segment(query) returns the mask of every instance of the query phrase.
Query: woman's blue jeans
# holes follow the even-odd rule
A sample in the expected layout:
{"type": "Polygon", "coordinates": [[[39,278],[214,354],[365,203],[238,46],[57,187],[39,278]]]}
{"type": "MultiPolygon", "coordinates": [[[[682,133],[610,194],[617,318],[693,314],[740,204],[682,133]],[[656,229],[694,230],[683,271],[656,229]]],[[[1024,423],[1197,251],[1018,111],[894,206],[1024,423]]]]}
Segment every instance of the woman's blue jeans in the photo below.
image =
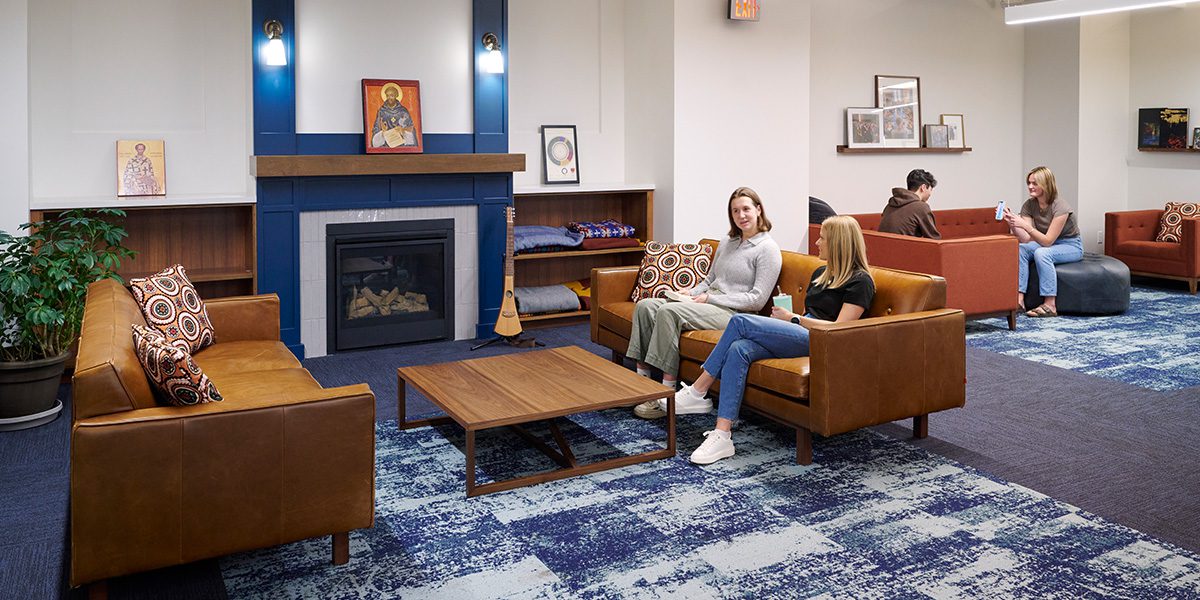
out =
{"type": "Polygon", "coordinates": [[[1050,247],[1044,247],[1034,241],[1019,244],[1019,267],[1018,290],[1022,293],[1026,292],[1029,274],[1029,265],[1032,260],[1036,265],[1039,283],[1039,292],[1042,297],[1057,296],[1057,279],[1054,265],[1081,261],[1083,254],[1081,237],[1059,238],[1050,247]]]}
{"type": "Polygon", "coordinates": [[[717,344],[701,367],[720,382],[718,417],[733,421],[737,418],[742,401],[749,368],[754,361],[767,358],[785,358],[809,356],[809,331],[803,327],[787,321],[755,315],[737,314],[730,321],[717,344]]]}

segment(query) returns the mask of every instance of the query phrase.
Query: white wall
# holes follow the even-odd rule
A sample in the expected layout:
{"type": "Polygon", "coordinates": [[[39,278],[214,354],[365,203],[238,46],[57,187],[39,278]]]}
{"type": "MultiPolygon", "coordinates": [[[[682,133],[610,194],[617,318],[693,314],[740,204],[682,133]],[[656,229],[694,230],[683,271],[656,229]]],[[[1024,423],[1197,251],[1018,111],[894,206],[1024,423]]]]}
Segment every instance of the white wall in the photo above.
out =
{"type": "Polygon", "coordinates": [[[415,0],[355,0],[349,3],[326,0],[296,0],[296,89],[297,133],[340,133],[363,132],[361,79],[366,78],[411,79],[420,81],[422,130],[427,133],[472,133],[472,9],[470,0],[441,0],[434,2],[415,0]]]}
{"type": "Polygon", "coordinates": [[[1028,196],[1024,178],[1027,172],[1037,166],[1046,166],[1054,173],[1060,197],[1077,210],[1081,211],[1079,182],[1080,66],[1080,29],[1079,18],[1025,25],[1025,84],[1022,170],[1013,177],[1014,190],[1010,204],[1018,207],[1028,196]]]}
{"type": "Polygon", "coordinates": [[[650,182],[654,184],[654,237],[659,240],[674,241],[674,184],[675,148],[674,107],[675,97],[674,74],[675,41],[674,32],[674,3],[666,0],[625,0],[625,125],[626,145],[624,159],[626,179],[631,182],[650,182]]]}
{"type": "Polygon", "coordinates": [[[28,12],[26,0],[0,0],[0,56],[4,57],[0,62],[0,115],[4,115],[0,120],[0,183],[0,230],[17,234],[17,227],[28,220],[29,173],[28,86],[28,12]]]}
{"type": "Polygon", "coordinates": [[[510,0],[508,4],[509,114],[509,151],[527,155],[527,171],[514,174],[514,187],[540,185],[543,179],[540,126],[545,125],[576,125],[579,169],[581,184],[625,182],[625,5],[621,2],[598,0],[575,0],[571,2],[552,0],[510,0]]]}
{"type": "Polygon", "coordinates": [[[248,194],[247,159],[249,153],[249,35],[250,3],[244,0],[177,0],[170,2],[147,2],[140,0],[40,0],[29,3],[30,126],[31,188],[34,199],[114,196],[116,185],[115,142],[119,139],[165,139],[167,191],[172,194],[248,194]]]}
{"type": "Polygon", "coordinates": [[[728,231],[727,206],[729,194],[738,186],[750,186],[758,192],[775,227],[772,234],[783,249],[799,250],[807,227],[807,203],[809,152],[809,47],[810,8],[808,2],[778,2],[765,5],[759,22],[735,22],[727,20],[728,0],[674,0],[674,93],[675,115],[673,197],[673,238],[679,242],[718,236],[728,231]]]}
{"type": "MultiPolygon", "coordinates": [[[[1190,128],[1200,127],[1200,45],[1193,42],[1200,27],[1200,6],[1139,11],[1131,16],[1129,108],[1127,123],[1136,123],[1138,108],[1163,107],[1185,107],[1191,110],[1190,128]]],[[[1129,151],[1128,204],[1130,209],[1162,208],[1166,201],[1200,202],[1200,155],[1189,153],[1158,153],[1137,151],[1132,130],[1123,145],[1129,151]]]]}
{"type": "Polygon", "coordinates": [[[1001,198],[1011,202],[1022,194],[1021,123],[1024,55],[1022,29],[1004,25],[999,2],[948,0],[812,0],[811,111],[811,187],[797,186],[793,194],[798,201],[808,194],[827,200],[839,213],[881,212],[892,187],[903,186],[908,172],[915,167],[930,170],[940,182],[930,203],[935,209],[992,206],[1001,198]],[[845,142],[845,107],[874,106],[874,75],[920,76],[922,123],[937,124],[941,113],[963,113],[965,143],[974,150],[960,154],[837,154],[834,147],[845,142]]]}
{"type": "Polygon", "coordinates": [[[1079,167],[1077,219],[1085,250],[1103,253],[1104,212],[1126,210],[1128,193],[1128,171],[1126,161],[1130,151],[1133,134],[1128,95],[1120,92],[1129,88],[1130,74],[1130,21],[1128,13],[1084,18],[1080,22],[1079,95],[1079,167]]]}

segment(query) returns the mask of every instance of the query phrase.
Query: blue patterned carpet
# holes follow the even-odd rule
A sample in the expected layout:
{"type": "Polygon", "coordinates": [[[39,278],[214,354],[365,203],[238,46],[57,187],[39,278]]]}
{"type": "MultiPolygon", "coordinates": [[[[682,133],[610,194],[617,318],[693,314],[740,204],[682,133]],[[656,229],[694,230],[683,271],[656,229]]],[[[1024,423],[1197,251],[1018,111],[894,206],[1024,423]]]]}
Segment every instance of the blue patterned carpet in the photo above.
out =
{"type": "MultiPolygon", "coordinates": [[[[328,537],[226,557],[220,563],[230,598],[692,598],[807,597],[836,598],[1200,598],[1200,557],[1027,489],[1000,480],[869,430],[814,441],[814,466],[795,466],[792,432],[752,418],[736,430],[737,456],[702,469],[685,461],[712,417],[688,415],[679,419],[680,457],[471,499],[465,498],[461,432],[452,426],[399,432],[391,421],[378,425],[377,514],[375,528],[352,533],[350,564],[330,566],[328,537]]],[[[635,420],[626,409],[577,416],[562,429],[584,461],[657,448],[665,436],[661,423],[635,420]]],[[[514,435],[499,430],[479,437],[481,482],[553,466],[514,435]]]]}
{"type": "Polygon", "coordinates": [[[1042,319],[1019,316],[1017,332],[1009,331],[1005,319],[990,319],[967,322],[967,341],[971,346],[1028,360],[1129,383],[1136,386],[1162,391],[1200,386],[1200,297],[1184,292],[1134,286],[1131,293],[1130,309],[1120,316],[1064,316],[1042,319]]]}

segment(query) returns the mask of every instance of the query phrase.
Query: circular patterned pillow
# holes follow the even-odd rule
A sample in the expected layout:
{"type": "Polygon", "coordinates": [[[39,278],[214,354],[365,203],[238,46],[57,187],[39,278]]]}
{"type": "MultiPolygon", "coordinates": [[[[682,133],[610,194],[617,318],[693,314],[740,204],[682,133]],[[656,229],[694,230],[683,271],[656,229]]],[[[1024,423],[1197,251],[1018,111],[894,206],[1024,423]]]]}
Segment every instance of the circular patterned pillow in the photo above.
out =
{"type": "Polygon", "coordinates": [[[179,347],[168,342],[167,338],[157,330],[133,324],[132,331],[135,353],[159,399],[170,405],[181,406],[222,401],[222,397],[214,385],[194,361],[190,354],[179,347]]]}
{"type": "Polygon", "coordinates": [[[681,292],[692,288],[706,277],[710,269],[713,249],[705,244],[688,243],[684,244],[666,244],[651,240],[645,247],[645,251],[631,299],[635,302],[647,298],[664,297],[664,292],[668,290],[681,292]]]}
{"type": "Polygon", "coordinates": [[[149,325],[163,334],[169,343],[189,353],[193,353],[215,342],[215,333],[211,325],[204,305],[181,265],[175,265],[148,277],[129,279],[130,291],[140,306],[149,325]]]}
{"type": "Polygon", "coordinates": [[[1200,217],[1200,204],[1192,203],[1168,202],[1160,219],[1160,226],[1154,241],[1178,243],[1182,243],[1182,219],[1200,217]]]}

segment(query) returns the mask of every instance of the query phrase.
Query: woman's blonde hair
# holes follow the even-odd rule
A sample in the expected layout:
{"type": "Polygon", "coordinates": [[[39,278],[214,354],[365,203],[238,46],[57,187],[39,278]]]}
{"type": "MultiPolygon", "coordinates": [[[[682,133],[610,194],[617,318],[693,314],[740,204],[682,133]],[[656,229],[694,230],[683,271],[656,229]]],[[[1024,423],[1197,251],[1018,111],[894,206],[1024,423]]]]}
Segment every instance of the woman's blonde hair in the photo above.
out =
{"type": "Polygon", "coordinates": [[[1058,193],[1055,177],[1051,170],[1047,167],[1043,166],[1039,166],[1031,170],[1027,175],[1026,182],[1032,176],[1036,183],[1043,188],[1046,193],[1048,203],[1052,203],[1056,200],[1058,193]]]}
{"type": "Polygon", "coordinates": [[[820,226],[820,236],[824,241],[827,259],[827,268],[814,283],[822,287],[837,288],[844,286],[857,270],[868,271],[869,267],[866,254],[864,238],[859,224],[853,217],[842,215],[827,218],[820,226]]]}
{"type": "Polygon", "coordinates": [[[734,239],[741,237],[742,233],[733,218],[732,213],[732,205],[733,201],[740,197],[745,197],[751,200],[760,212],[757,221],[757,226],[758,232],[770,231],[772,227],[771,222],[767,218],[759,195],[752,189],[748,187],[739,187],[733,191],[729,199],[727,207],[727,215],[730,226],[729,238],[734,239]]]}

